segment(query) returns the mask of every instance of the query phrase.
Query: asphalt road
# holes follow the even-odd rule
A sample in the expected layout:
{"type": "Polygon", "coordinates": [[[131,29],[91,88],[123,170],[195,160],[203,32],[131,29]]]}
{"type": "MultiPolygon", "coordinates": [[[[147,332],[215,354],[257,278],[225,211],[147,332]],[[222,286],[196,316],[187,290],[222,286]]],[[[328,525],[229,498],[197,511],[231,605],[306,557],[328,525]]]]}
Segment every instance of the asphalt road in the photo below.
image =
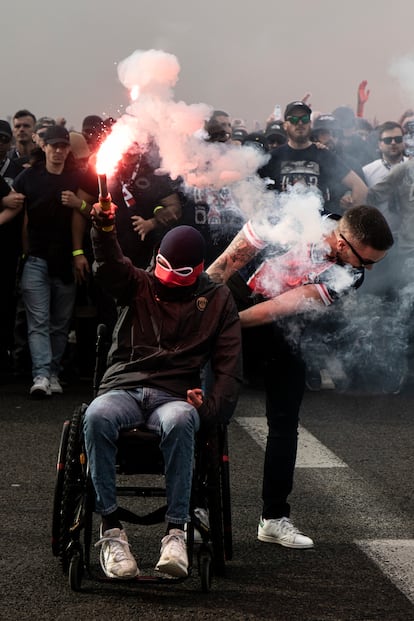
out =
{"type": "MultiPolygon", "coordinates": [[[[342,393],[331,390],[306,393],[302,414],[303,431],[294,491],[291,497],[293,522],[316,541],[314,550],[296,551],[256,541],[256,531],[260,508],[261,475],[263,459],[263,393],[259,390],[245,389],[229,431],[233,518],[234,559],[227,564],[227,576],[215,579],[210,593],[202,594],[197,573],[183,583],[163,586],[132,585],[84,580],[81,593],[71,591],[57,559],[51,553],[51,516],[57,452],[63,422],[78,404],[91,398],[88,384],[75,383],[67,387],[65,394],[40,402],[27,399],[28,381],[4,381],[0,386],[1,452],[1,507],[2,538],[0,560],[0,620],[25,621],[86,619],[108,621],[145,619],[271,619],[283,621],[414,621],[414,511],[413,484],[414,392],[408,390],[397,396],[342,393]]],[[[129,527],[128,532],[134,552],[143,568],[156,564],[162,526],[129,527]]]]}

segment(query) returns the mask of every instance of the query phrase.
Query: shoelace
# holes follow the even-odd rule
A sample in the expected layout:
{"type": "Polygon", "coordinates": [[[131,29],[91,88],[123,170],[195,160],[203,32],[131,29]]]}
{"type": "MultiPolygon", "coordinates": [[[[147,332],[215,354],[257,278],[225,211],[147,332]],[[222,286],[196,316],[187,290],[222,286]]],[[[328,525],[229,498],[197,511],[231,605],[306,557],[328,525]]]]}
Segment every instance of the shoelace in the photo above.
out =
{"type": "Polygon", "coordinates": [[[163,547],[162,554],[168,545],[169,551],[173,555],[180,555],[185,547],[185,543],[181,537],[174,534],[172,534],[167,536],[167,537],[163,543],[163,547]]]}
{"type": "Polygon", "coordinates": [[[282,518],[280,521],[279,525],[282,536],[283,535],[287,533],[292,534],[301,534],[300,532],[292,523],[288,518],[282,518]]]}
{"type": "MultiPolygon", "coordinates": [[[[111,549],[112,556],[116,562],[120,562],[124,560],[128,560],[128,556],[125,550],[125,547],[129,548],[129,542],[125,541],[119,537],[115,537],[107,536],[100,539],[94,544],[96,548],[97,547],[106,543],[110,543],[115,544],[111,549]]],[[[103,547],[101,553],[101,555],[103,551],[103,547]]]]}

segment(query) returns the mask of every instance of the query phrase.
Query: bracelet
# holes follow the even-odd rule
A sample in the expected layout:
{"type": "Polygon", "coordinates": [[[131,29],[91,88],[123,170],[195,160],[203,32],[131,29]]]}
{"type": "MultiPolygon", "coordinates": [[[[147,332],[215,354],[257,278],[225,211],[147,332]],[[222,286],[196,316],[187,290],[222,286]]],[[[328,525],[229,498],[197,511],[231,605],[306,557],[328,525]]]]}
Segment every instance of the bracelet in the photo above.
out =
{"type": "Polygon", "coordinates": [[[155,215],[157,211],[164,209],[164,206],[160,205],[159,205],[155,207],[153,211],[153,215],[155,215]]]}
{"type": "Polygon", "coordinates": [[[82,200],[82,202],[80,208],[80,212],[84,212],[86,210],[87,206],[87,204],[85,200],[82,200]]]}
{"type": "Polygon", "coordinates": [[[79,249],[77,250],[73,250],[72,252],[72,256],[74,257],[82,255],[84,255],[84,251],[83,249],[79,249]]]}

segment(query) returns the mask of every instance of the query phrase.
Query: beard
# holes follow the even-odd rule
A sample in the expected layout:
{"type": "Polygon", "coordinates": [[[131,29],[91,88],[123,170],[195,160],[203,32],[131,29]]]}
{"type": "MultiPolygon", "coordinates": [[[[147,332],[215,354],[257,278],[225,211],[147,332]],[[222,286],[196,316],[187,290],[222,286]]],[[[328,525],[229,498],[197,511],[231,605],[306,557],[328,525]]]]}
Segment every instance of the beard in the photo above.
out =
{"type": "Polygon", "coordinates": [[[310,125],[307,131],[299,132],[298,133],[294,127],[292,131],[292,129],[288,127],[287,129],[287,133],[288,137],[290,140],[299,144],[305,144],[309,142],[310,138],[311,130],[310,125]]]}

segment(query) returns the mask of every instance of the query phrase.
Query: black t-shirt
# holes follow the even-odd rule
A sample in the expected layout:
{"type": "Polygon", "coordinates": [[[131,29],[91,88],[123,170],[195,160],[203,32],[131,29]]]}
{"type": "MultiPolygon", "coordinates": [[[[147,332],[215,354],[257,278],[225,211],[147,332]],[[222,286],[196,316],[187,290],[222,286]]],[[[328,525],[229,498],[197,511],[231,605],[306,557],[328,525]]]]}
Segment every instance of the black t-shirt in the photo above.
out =
{"type": "Polygon", "coordinates": [[[29,254],[47,260],[50,275],[59,277],[65,282],[72,282],[72,230],[71,225],[73,210],[63,205],[61,201],[61,194],[65,189],[76,193],[81,185],[82,172],[76,170],[64,171],[60,174],[52,174],[47,171],[45,165],[41,164],[24,170],[15,180],[13,189],[26,195],[25,205],[27,216],[28,250],[29,254]]]}
{"type": "MultiPolygon", "coordinates": [[[[2,257],[5,257],[13,263],[21,253],[21,237],[23,218],[23,212],[21,211],[11,220],[0,226],[0,253],[2,257]]],[[[13,181],[10,175],[16,173],[21,172],[21,167],[15,164],[10,160],[8,165],[5,169],[5,177],[0,176],[0,199],[8,195],[13,181]]]]}
{"type": "Polygon", "coordinates": [[[321,149],[313,144],[303,149],[293,149],[288,144],[284,144],[272,151],[270,161],[258,172],[262,178],[269,178],[275,182],[274,189],[281,192],[287,191],[288,187],[300,183],[319,189],[325,201],[330,201],[330,190],[331,186],[344,178],[350,171],[349,167],[333,153],[325,149],[321,149]]]}
{"type": "Polygon", "coordinates": [[[1,199],[9,194],[10,190],[10,188],[8,184],[2,176],[0,176],[0,199],[1,199]]]}

